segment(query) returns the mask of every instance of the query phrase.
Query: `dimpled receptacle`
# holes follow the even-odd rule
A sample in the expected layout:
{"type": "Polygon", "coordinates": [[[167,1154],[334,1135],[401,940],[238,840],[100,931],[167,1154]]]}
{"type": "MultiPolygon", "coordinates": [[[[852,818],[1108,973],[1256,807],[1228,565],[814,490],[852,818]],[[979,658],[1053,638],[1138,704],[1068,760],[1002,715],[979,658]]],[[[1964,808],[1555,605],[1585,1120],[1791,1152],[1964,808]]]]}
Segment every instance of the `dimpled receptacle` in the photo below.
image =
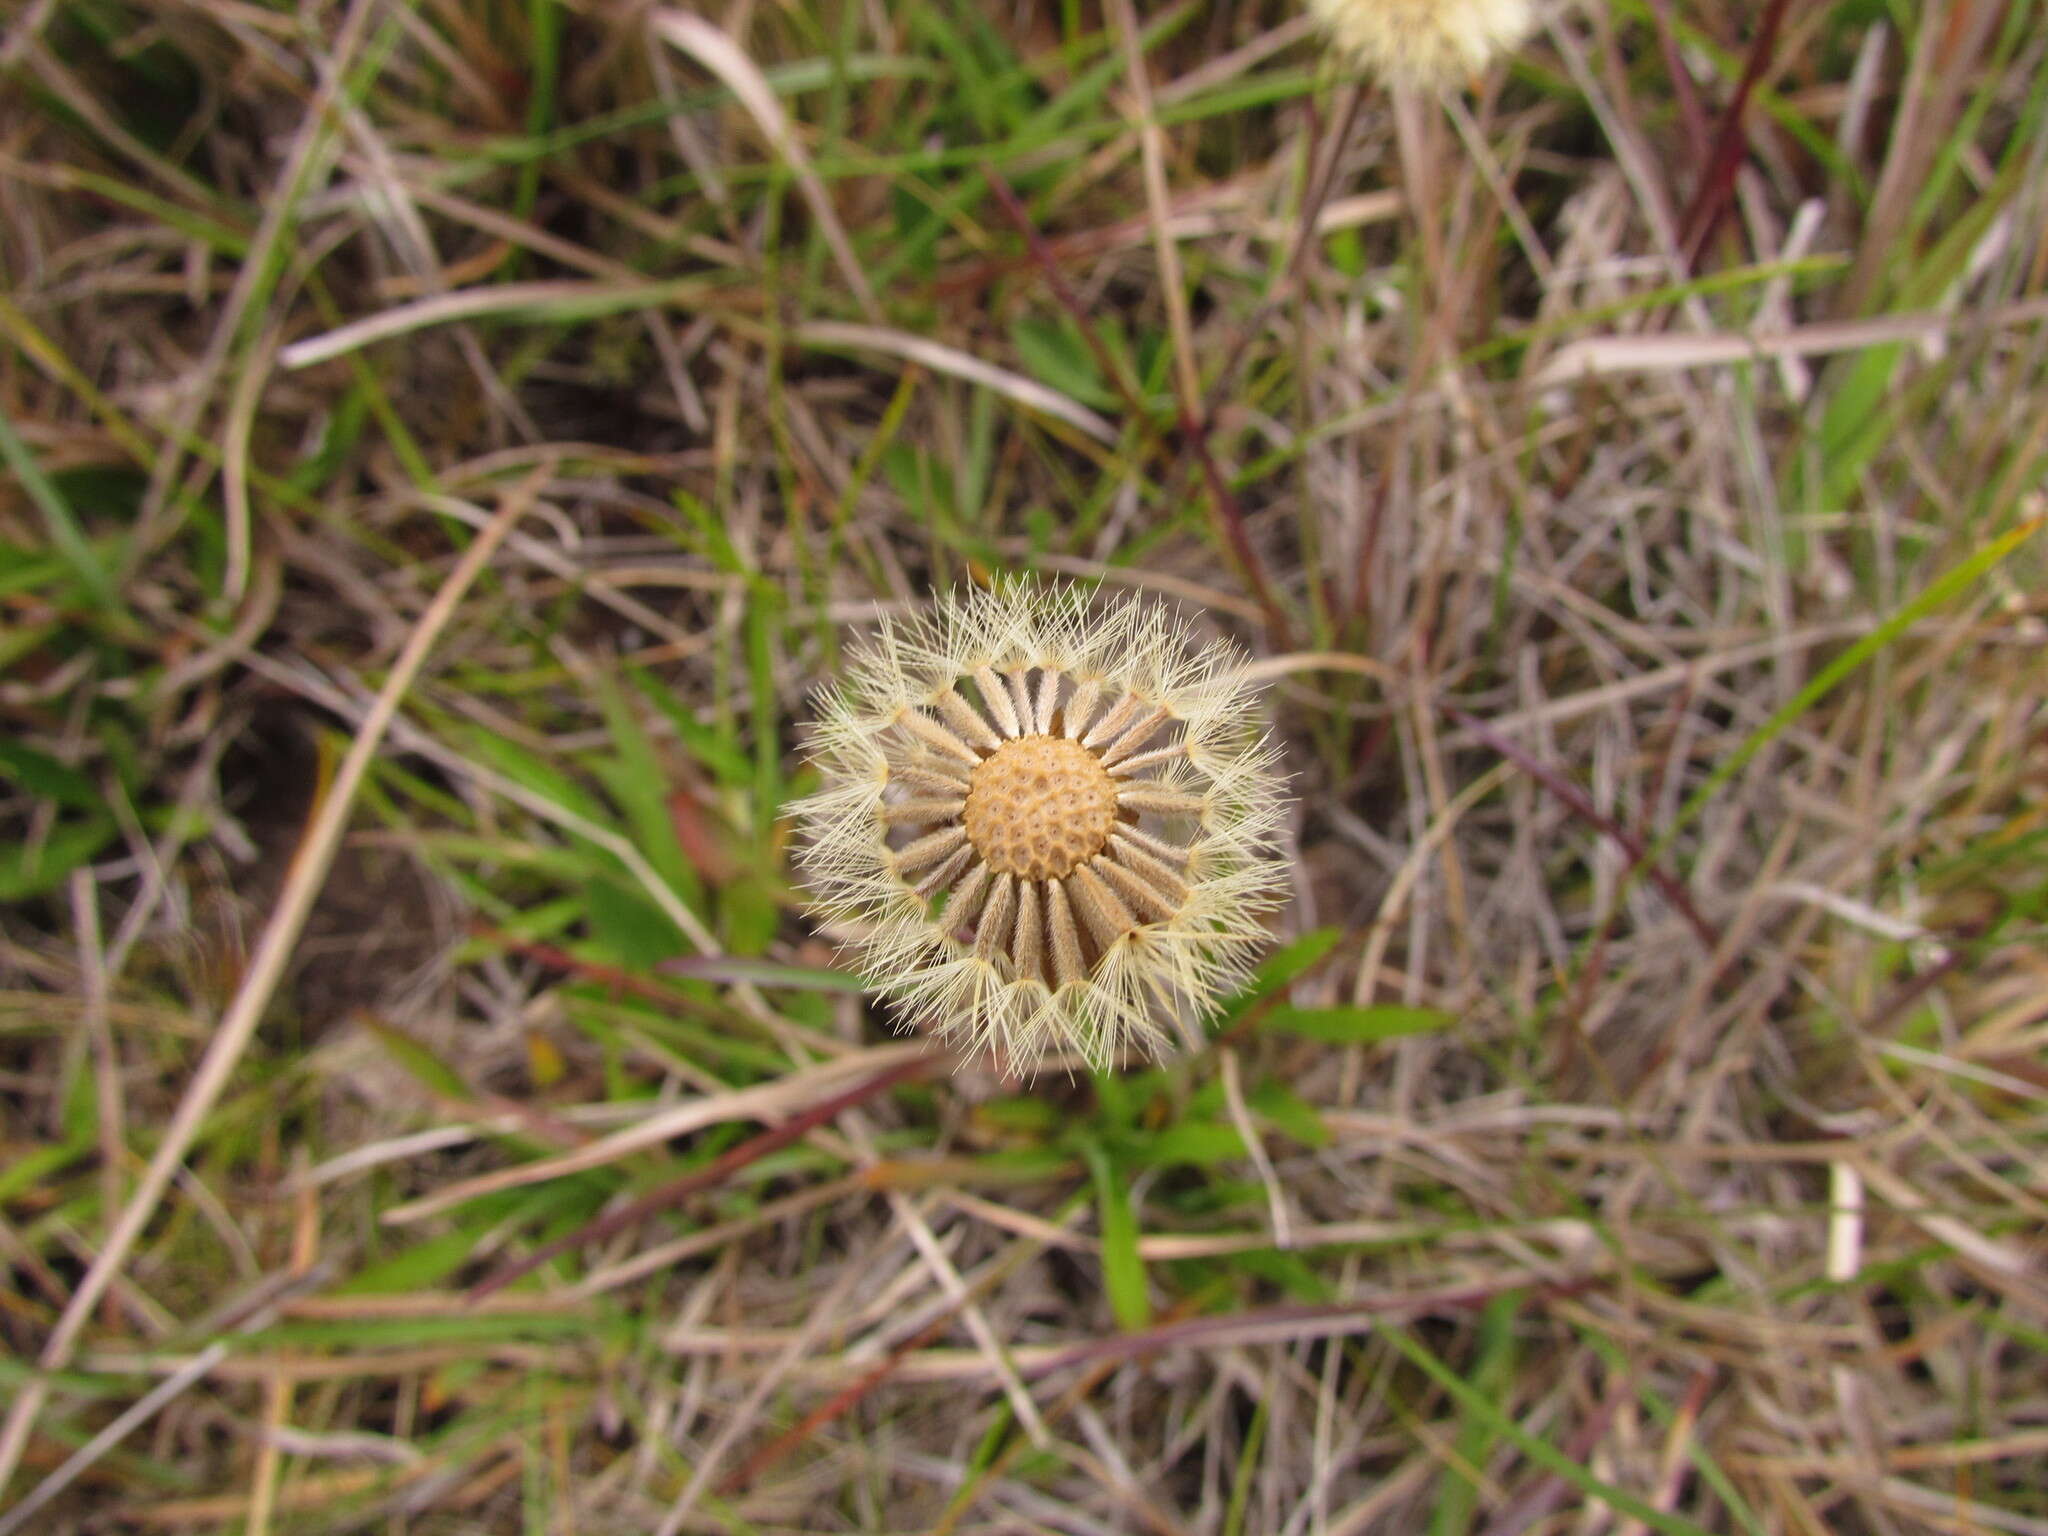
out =
{"type": "Polygon", "coordinates": [[[1055,737],[1033,736],[1007,742],[972,771],[963,820],[968,839],[991,869],[1028,880],[1061,879],[1102,850],[1117,822],[1117,785],[1093,752],[1073,741],[1055,737]]]}

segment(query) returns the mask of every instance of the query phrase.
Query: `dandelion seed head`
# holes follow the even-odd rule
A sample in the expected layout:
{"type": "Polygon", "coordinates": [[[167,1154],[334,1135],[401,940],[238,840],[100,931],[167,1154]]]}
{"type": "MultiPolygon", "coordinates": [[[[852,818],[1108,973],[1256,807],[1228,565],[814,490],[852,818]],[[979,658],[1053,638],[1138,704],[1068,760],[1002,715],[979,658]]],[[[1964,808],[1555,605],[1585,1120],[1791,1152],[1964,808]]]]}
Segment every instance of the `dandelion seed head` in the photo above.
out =
{"type": "Polygon", "coordinates": [[[1485,70],[1499,56],[1519,46],[1536,23],[1533,0],[1309,0],[1310,10],[1321,20],[1337,44],[1374,72],[1395,83],[1440,87],[1485,70]]]}
{"type": "Polygon", "coordinates": [[[1079,588],[1015,584],[941,600],[927,617],[885,624],[852,654],[846,675],[824,695],[808,746],[824,784],[799,806],[801,870],[821,916],[849,931],[863,976],[908,1021],[1028,1071],[1049,1053],[1070,1052],[1099,1067],[1130,1048],[1161,1055],[1176,1037],[1199,1040],[1192,1021],[1247,975],[1285,881],[1272,847],[1286,814],[1276,748],[1257,731],[1241,653],[1227,644],[1196,645],[1169,612],[1133,597],[1093,602],[1079,588]]]}

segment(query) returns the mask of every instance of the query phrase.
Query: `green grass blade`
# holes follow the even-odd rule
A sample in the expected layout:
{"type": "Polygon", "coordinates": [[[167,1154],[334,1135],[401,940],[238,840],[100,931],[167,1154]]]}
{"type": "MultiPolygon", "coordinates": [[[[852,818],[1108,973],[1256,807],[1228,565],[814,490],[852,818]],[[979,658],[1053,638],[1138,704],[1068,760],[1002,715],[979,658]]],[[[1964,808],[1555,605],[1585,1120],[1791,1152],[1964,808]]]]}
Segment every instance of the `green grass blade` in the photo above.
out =
{"type": "Polygon", "coordinates": [[[52,545],[97,606],[126,620],[126,612],[120,601],[111,568],[100,558],[59,489],[45,474],[5,413],[0,411],[0,456],[42,516],[52,545]]]}
{"type": "Polygon", "coordinates": [[[1485,1426],[1499,1437],[1514,1443],[1532,1462],[1566,1479],[1584,1494],[1646,1524],[1667,1536],[1712,1536],[1707,1529],[1679,1516],[1665,1513],[1638,1496],[1598,1478],[1555,1447],[1524,1429],[1484,1392],[1460,1376],[1398,1325],[1380,1328],[1379,1335],[1453,1398],[1473,1422],[1485,1426]]]}

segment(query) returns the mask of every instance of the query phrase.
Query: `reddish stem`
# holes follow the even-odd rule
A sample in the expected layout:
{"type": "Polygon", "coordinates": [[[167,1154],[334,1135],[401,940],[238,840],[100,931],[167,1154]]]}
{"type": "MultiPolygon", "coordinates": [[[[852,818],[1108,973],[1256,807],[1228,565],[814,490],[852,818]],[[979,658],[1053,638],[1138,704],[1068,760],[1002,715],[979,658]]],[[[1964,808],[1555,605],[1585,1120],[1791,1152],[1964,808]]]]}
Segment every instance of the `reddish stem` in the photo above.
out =
{"type": "Polygon", "coordinates": [[[1682,223],[1680,241],[1687,267],[1697,267],[1731,201],[1736,178],[1749,147],[1744,122],[1748,101],[1771,61],[1781,25],[1791,0],[1768,0],[1738,86],[1722,117],[1707,172],[1682,223]]]}
{"type": "MultiPolygon", "coordinates": [[[[1646,863],[1649,849],[1638,835],[1601,813],[1581,787],[1525,751],[1509,739],[1459,707],[1445,705],[1445,713],[1492,749],[1541,783],[1576,814],[1619,845],[1631,858],[1631,870],[1646,863]]],[[[1703,918],[1683,884],[1663,868],[1653,865],[1646,868],[1646,877],[1691,926],[1709,955],[1717,951],[1721,937],[1717,929],[1703,918]]]]}
{"type": "MultiPolygon", "coordinates": [[[[1005,213],[1020,232],[1057,302],[1067,311],[1098,364],[1140,426],[1161,448],[1168,446],[1135,388],[1089,323],[1086,312],[1061,271],[1056,256],[1017,195],[991,167],[983,173],[1005,213]]],[[[1208,426],[1183,410],[1178,423],[1184,445],[1194,451],[1216,510],[1220,530],[1263,615],[1273,644],[1283,650],[1291,647],[1289,627],[1260,560],[1249,539],[1243,508],[1216,464],[1208,446],[1208,426]]]]}
{"type": "Polygon", "coordinates": [[[1668,77],[1671,81],[1690,150],[1696,160],[1704,158],[1709,150],[1709,133],[1704,112],[1692,76],[1684,64],[1679,48],[1671,8],[1671,0],[1648,0],[1668,77]]]}

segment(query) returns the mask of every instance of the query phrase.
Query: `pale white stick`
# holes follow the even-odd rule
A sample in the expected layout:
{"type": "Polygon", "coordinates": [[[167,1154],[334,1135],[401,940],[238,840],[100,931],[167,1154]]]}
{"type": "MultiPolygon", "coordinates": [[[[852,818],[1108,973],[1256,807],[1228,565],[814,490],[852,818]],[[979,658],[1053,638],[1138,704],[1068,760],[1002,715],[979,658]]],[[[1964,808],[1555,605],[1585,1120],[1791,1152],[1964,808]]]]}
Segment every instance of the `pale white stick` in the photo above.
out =
{"type": "Polygon", "coordinates": [[[1284,1250],[1295,1246],[1287,1206],[1277,1173],[1256,1126],[1252,1120],[1242,1088],[1238,1056],[1234,1047],[1224,1046],[1219,1051],[1222,1084],[1229,1114],[1244,1143],[1267,1194],[1274,1246],[1284,1250]]]}
{"type": "Polygon", "coordinates": [[[1063,420],[1105,443],[1115,444],[1118,431],[1102,416],[1064,394],[1041,383],[934,340],[886,327],[835,322],[814,322],[799,327],[794,334],[799,341],[814,346],[865,349],[894,355],[986,388],[1042,413],[1063,420]]]}

